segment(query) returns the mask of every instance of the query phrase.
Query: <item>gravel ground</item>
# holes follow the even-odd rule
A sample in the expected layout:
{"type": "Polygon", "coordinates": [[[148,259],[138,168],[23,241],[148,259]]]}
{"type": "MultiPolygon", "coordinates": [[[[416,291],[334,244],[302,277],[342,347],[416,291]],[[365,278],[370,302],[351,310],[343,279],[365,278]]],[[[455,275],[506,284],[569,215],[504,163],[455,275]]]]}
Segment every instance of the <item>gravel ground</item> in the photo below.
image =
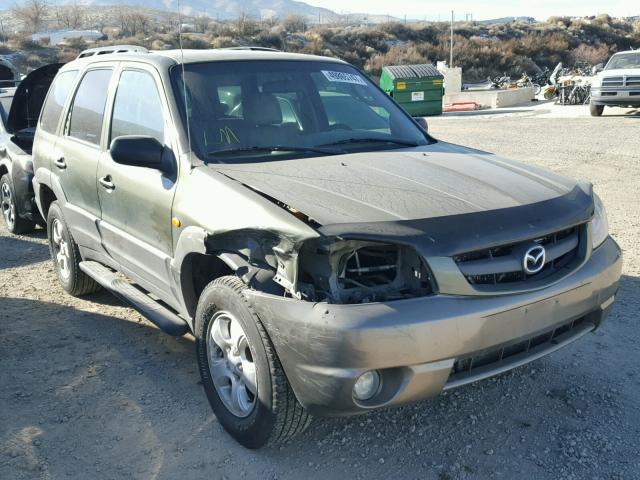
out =
{"type": "Polygon", "coordinates": [[[316,420],[308,431],[289,445],[255,452],[240,448],[226,435],[211,412],[199,382],[192,337],[173,338],[163,334],[106,292],[80,300],[65,295],[55,279],[43,233],[13,238],[0,226],[0,478],[9,480],[83,478],[99,479],[300,478],[406,478],[410,479],[499,478],[640,478],[640,377],[637,317],[640,299],[640,116],[566,119],[522,115],[494,117],[484,115],[430,119],[431,133],[444,140],[461,143],[538,164],[572,177],[590,179],[608,207],[611,231],[625,251],[625,267],[618,302],[608,322],[597,332],[559,352],[513,372],[405,408],[381,411],[355,418],[316,420]]]}

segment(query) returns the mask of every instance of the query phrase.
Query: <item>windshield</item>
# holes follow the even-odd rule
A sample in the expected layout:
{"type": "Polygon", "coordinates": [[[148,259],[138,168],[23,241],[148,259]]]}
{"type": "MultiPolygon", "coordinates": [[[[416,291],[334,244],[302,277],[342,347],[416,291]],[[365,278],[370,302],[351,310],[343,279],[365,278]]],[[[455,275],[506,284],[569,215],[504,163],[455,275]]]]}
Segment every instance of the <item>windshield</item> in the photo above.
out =
{"type": "Polygon", "coordinates": [[[186,87],[183,83],[182,66],[174,67],[172,75],[176,98],[183,104],[186,96],[187,108],[181,105],[182,115],[188,114],[192,147],[198,156],[206,161],[230,163],[246,158],[318,155],[328,155],[345,152],[407,147],[428,144],[430,139],[388,96],[374,86],[364,75],[349,65],[330,62],[272,61],[251,60],[186,64],[184,75],[186,87]]]}
{"type": "Polygon", "coordinates": [[[640,68],[640,52],[632,52],[628,53],[617,54],[612,57],[606,66],[605,70],[621,69],[640,68]]]}

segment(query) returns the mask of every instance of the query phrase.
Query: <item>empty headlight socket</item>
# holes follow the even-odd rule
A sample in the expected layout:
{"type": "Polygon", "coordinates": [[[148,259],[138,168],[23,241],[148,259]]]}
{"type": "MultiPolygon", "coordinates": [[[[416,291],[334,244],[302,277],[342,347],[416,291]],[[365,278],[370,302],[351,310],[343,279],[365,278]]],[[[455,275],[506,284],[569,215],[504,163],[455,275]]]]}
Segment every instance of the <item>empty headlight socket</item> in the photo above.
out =
{"type": "Polygon", "coordinates": [[[329,238],[325,237],[306,242],[300,250],[298,269],[298,285],[302,298],[312,301],[327,301],[331,303],[364,303],[430,295],[434,290],[433,277],[425,263],[413,248],[402,245],[353,239],[329,238]]]}

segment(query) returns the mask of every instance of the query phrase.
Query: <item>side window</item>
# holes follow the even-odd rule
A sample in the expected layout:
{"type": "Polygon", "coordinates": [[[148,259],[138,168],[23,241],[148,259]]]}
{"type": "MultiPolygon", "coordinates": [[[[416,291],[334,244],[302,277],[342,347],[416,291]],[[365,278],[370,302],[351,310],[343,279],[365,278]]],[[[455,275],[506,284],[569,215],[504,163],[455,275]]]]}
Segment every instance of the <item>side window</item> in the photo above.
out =
{"type": "Polygon", "coordinates": [[[113,71],[104,69],[106,70],[92,70],[86,73],[81,82],[76,93],[71,109],[70,123],[69,128],[69,136],[95,144],[99,146],[102,129],[104,112],[110,79],[113,71]]]}
{"type": "Polygon", "coordinates": [[[51,133],[55,133],[58,123],[59,118],[62,112],[67,99],[70,93],[78,73],[77,71],[66,71],[58,75],[54,80],[44,105],[40,123],[40,127],[45,131],[51,133]]]}
{"type": "Polygon", "coordinates": [[[145,72],[129,70],[122,73],[119,82],[114,103],[111,125],[110,139],[114,139],[120,136],[129,135],[144,135],[156,138],[160,143],[164,143],[164,115],[161,100],[153,77],[145,72]]]}

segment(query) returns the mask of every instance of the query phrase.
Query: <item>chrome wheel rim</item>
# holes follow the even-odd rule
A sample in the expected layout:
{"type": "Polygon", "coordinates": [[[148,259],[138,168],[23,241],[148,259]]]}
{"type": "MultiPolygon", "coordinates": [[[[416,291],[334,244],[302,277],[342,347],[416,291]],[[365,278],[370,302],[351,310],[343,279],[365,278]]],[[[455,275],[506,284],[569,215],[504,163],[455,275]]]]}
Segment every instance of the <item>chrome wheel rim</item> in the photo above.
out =
{"type": "Polygon", "coordinates": [[[230,313],[226,311],[220,311],[215,314],[210,322],[206,339],[210,374],[216,391],[226,408],[234,415],[241,418],[247,417],[253,410],[257,401],[257,378],[253,352],[240,322],[230,313]]]}
{"type": "Polygon", "coordinates": [[[9,228],[12,229],[14,225],[15,221],[15,206],[12,195],[10,187],[8,183],[3,183],[1,191],[2,208],[2,212],[6,223],[9,228]]]}
{"type": "Polygon", "coordinates": [[[69,278],[70,274],[70,267],[69,244],[65,239],[63,232],[64,227],[61,221],[55,218],[52,223],[52,242],[56,261],[61,276],[65,279],[69,278]]]}

